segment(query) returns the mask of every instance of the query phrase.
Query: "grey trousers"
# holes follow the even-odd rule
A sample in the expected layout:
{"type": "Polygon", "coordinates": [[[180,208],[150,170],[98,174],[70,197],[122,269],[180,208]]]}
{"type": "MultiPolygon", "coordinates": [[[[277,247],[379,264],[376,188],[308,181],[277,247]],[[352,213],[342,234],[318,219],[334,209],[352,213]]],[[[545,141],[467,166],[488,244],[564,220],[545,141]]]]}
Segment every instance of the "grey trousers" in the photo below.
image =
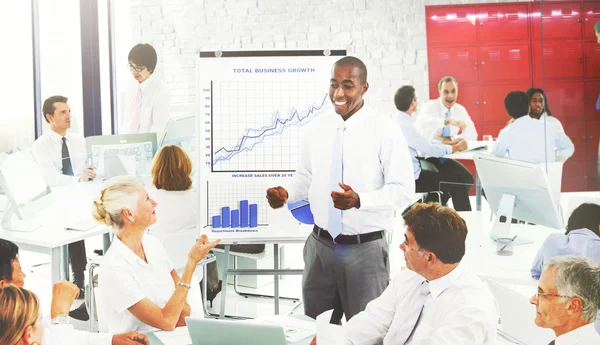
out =
{"type": "Polygon", "coordinates": [[[380,239],[361,244],[349,245],[336,244],[311,233],[305,244],[304,251],[304,261],[305,265],[302,282],[302,292],[305,315],[315,318],[323,312],[332,309],[340,311],[337,316],[332,317],[331,323],[338,323],[341,319],[341,311],[346,315],[346,321],[365,309],[366,305],[372,300],[380,296],[388,285],[390,273],[389,265],[388,246],[385,239],[380,239]]]}

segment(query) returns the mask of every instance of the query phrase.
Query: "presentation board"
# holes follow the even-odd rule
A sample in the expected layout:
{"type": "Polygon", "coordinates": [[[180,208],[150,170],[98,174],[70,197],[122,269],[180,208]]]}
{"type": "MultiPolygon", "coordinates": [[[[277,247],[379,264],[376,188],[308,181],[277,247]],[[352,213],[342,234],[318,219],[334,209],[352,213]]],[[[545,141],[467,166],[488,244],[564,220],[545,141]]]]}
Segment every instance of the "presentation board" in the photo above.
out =
{"type": "Polygon", "coordinates": [[[266,199],[266,190],[270,187],[281,185],[292,178],[298,163],[300,147],[305,128],[317,117],[333,109],[328,93],[332,64],[346,54],[345,50],[287,51],[262,51],[200,52],[197,63],[198,79],[198,159],[200,163],[198,186],[200,205],[199,228],[212,239],[235,240],[284,239],[290,237],[307,236],[312,227],[312,217],[308,199],[275,210],[271,209],[266,199]]]}

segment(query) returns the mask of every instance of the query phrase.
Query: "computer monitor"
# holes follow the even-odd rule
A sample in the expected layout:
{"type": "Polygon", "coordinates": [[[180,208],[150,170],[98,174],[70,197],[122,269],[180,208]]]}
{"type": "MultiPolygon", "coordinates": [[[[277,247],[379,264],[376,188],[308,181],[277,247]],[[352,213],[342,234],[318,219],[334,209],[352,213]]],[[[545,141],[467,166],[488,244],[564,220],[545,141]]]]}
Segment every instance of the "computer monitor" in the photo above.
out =
{"type": "Polygon", "coordinates": [[[101,178],[106,179],[119,175],[130,175],[128,169],[123,168],[121,163],[120,165],[107,167],[106,165],[112,162],[122,162],[124,159],[114,159],[114,156],[119,156],[134,157],[136,164],[137,175],[142,176],[149,176],[152,160],[157,150],[157,137],[156,133],[140,133],[138,134],[131,134],[92,136],[86,138],[86,146],[89,163],[96,168],[96,172],[101,178]]]}
{"type": "MultiPolygon", "coordinates": [[[[488,203],[492,211],[496,216],[491,232],[492,239],[505,238],[511,238],[516,235],[510,233],[510,226],[513,218],[524,221],[545,226],[556,229],[564,229],[564,223],[560,203],[560,182],[562,171],[562,163],[558,162],[546,164],[535,164],[482,154],[474,154],[474,160],[478,176],[481,182],[488,203]]],[[[515,243],[527,243],[526,239],[520,238],[515,243]]]]}
{"type": "Polygon", "coordinates": [[[167,145],[177,145],[185,148],[196,136],[196,116],[192,114],[193,115],[184,115],[170,118],[168,122],[164,133],[160,141],[159,146],[160,147],[167,145]]]}
{"type": "Polygon", "coordinates": [[[41,226],[40,218],[35,216],[43,209],[53,204],[54,198],[30,150],[21,150],[10,154],[4,153],[0,154],[0,187],[7,196],[8,203],[2,219],[2,227],[5,230],[20,231],[33,231],[41,226]]]}

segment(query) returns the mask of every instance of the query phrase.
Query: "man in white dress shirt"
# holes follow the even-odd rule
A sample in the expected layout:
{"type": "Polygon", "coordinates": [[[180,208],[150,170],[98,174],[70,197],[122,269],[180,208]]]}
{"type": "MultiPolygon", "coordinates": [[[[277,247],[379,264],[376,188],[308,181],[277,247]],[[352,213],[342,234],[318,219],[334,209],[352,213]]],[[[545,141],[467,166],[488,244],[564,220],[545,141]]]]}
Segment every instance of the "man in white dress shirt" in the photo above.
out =
{"type": "Polygon", "coordinates": [[[381,294],[389,282],[389,265],[387,244],[384,233],[393,229],[395,211],[401,209],[414,200],[414,179],[408,146],[400,129],[386,116],[367,106],[363,98],[369,87],[366,67],[362,61],[354,57],[344,57],[333,64],[329,95],[335,111],[323,114],[311,123],[301,149],[300,160],[293,179],[286,187],[275,187],[267,190],[267,198],[272,208],[279,208],[288,200],[292,202],[309,197],[315,222],[313,232],[307,239],[304,250],[303,299],[305,314],[313,318],[327,310],[333,309],[337,312],[331,320],[334,324],[340,321],[343,313],[348,320],[364,309],[367,303],[381,294]]]}
{"type": "MultiPolygon", "coordinates": [[[[93,167],[86,166],[87,158],[85,140],[81,134],[67,132],[71,125],[71,108],[67,102],[69,98],[62,96],[52,96],[44,101],[43,110],[44,117],[51,130],[38,138],[32,146],[32,151],[39,167],[48,185],[53,187],[80,182],[86,182],[96,177],[93,167]]],[[[87,262],[84,241],[80,241],[69,244],[69,258],[73,271],[73,280],[80,289],[80,297],[84,298],[84,272],[87,262]]]]}
{"type": "MultiPolygon", "coordinates": [[[[442,165],[438,158],[450,153],[467,149],[467,144],[464,139],[459,138],[445,144],[436,139],[427,139],[420,134],[414,124],[412,115],[417,109],[417,96],[413,86],[403,86],[397,90],[394,99],[395,104],[400,113],[394,118],[401,128],[407,141],[412,158],[413,168],[417,192],[422,193],[443,190],[442,200],[439,200],[444,206],[451,195],[454,209],[458,211],[471,211],[471,207],[468,194],[470,188],[474,181],[472,174],[460,162],[447,158],[442,165]],[[428,165],[434,165],[428,169],[428,165]]],[[[428,198],[424,201],[432,201],[428,198]]]]}
{"type": "Polygon", "coordinates": [[[436,203],[416,204],[403,216],[406,226],[405,240],[400,247],[403,251],[407,270],[402,271],[392,282],[380,297],[368,304],[365,311],[361,312],[344,325],[345,344],[352,345],[376,344],[382,341],[384,345],[466,345],[490,345],[495,344],[498,321],[498,309],[494,298],[487,286],[480,278],[469,272],[461,262],[465,252],[465,242],[467,235],[466,222],[453,210],[436,203]]]}
{"type": "Polygon", "coordinates": [[[529,102],[529,97],[524,92],[518,91],[513,91],[508,94],[504,101],[507,112],[515,120],[505,128],[501,130],[497,140],[494,144],[493,151],[494,155],[501,157],[506,157],[511,159],[533,163],[554,162],[555,160],[564,161],[572,155],[574,151],[574,146],[571,140],[567,137],[563,131],[556,127],[552,126],[545,126],[545,123],[527,115],[530,109],[529,102]]]}
{"type": "Polygon", "coordinates": [[[154,75],[155,70],[157,63],[157,54],[155,49],[149,44],[138,44],[130,50],[128,57],[129,67],[135,81],[131,83],[128,87],[125,99],[125,108],[120,117],[119,126],[119,133],[124,134],[147,133],[157,133],[157,137],[160,142],[170,116],[170,96],[169,91],[164,82],[154,75]]]}
{"type": "Polygon", "coordinates": [[[417,118],[418,122],[418,126],[424,136],[429,139],[438,138],[443,142],[450,141],[457,138],[462,138],[466,140],[477,140],[478,135],[474,124],[465,108],[461,105],[457,103],[458,93],[458,82],[451,76],[446,76],[439,81],[438,88],[440,97],[438,99],[430,100],[422,105],[417,118]]]}
{"type": "Polygon", "coordinates": [[[597,314],[600,309],[600,268],[596,262],[591,259],[581,256],[564,256],[552,258],[546,263],[538,284],[538,291],[529,301],[536,306],[536,315],[535,322],[538,327],[551,328],[557,336],[549,345],[583,345],[600,344],[600,335],[595,331],[594,324],[597,314]]]}

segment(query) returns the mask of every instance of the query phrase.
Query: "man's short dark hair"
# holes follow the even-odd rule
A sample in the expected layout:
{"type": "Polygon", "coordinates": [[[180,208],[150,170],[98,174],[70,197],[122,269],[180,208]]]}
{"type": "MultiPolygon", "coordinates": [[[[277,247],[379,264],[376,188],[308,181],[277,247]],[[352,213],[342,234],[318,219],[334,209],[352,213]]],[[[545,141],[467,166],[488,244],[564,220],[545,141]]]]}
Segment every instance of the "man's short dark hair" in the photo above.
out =
{"type": "Polygon", "coordinates": [[[456,211],[450,208],[442,206],[438,203],[417,203],[407,212],[403,215],[404,221],[408,228],[412,233],[418,246],[423,250],[433,252],[439,260],[446,264],[452,264],[460,262],[465,253],[465,242],[468,230],[465,221],[460,217],[456,211]]]}
{"type": "Polygon", "coordinates": [[[414,87],[407,85],[399,88],[396,93],[394,98],[394,102],[397,109],[401,111],[405,111],[409,109],[412,103],[416,96],[414,87]]]}
{"type": "Polygon", "coordinates": [[[600,33],[600,21],[596,22],[595,27],[594,25],[595,31],[596,33],[600,33]]]}
{"type": "Polygon", "coordinates": [[[520,118],[529,114],[529,98],[525,92],[519,91],[512,91],[504,98],[504,104],[506,109],[508,113],[512,118],[516,119],[520,118]]]}
{"type": "Polygon", "coordinates": [[[134,63],[138,67],[146,67],[150,73],[153,73],[156,67],[157,61],[157,54],[155,49],[151,45],[146,43],[142,44],[141,43],[134,46],[130,51],[128,55],[128,61],[134,63]]]}
{"type": "Polygon", "coordinates": [[[359,78],[361,83],[365,83],[367,80],[367,69],[365,64],[359,59],[355,57],[351,56],[347,56],[342,58],[335,62],[333,66],[334,69],[341,66],[346,66],[348,65],[353,66],[359,68],[360,72],[359,78]]]}
{"type": "Polygon", "coordinates": [[[10,281],[12,280],[13,270],[12,263],[18,256],[18,246],[11,242],[0,238],[0,280],[10,281]]]}
{"type": "Polygon", "coordinates": [[[57,95],[56,96],[52,96],[47,99],[44,101],[42,110],[43,112],[43,116],[47,123],[49,123],[49,121],[46,116],[48,114],[52,115],[54,114],[55,108],[54,104],[57,103],[66,103],[68,100],[68,98],[63,96],[57,95]]]}
{"type": "Polygon", "coordinates": [[[600,236],[599,230],[600,222],[600,205],[595,204],[591,203],[583,203],[575,209],[569,217],[566,229],[568,234],[570,231],[580,229],[588,229],[600,236]]]}

